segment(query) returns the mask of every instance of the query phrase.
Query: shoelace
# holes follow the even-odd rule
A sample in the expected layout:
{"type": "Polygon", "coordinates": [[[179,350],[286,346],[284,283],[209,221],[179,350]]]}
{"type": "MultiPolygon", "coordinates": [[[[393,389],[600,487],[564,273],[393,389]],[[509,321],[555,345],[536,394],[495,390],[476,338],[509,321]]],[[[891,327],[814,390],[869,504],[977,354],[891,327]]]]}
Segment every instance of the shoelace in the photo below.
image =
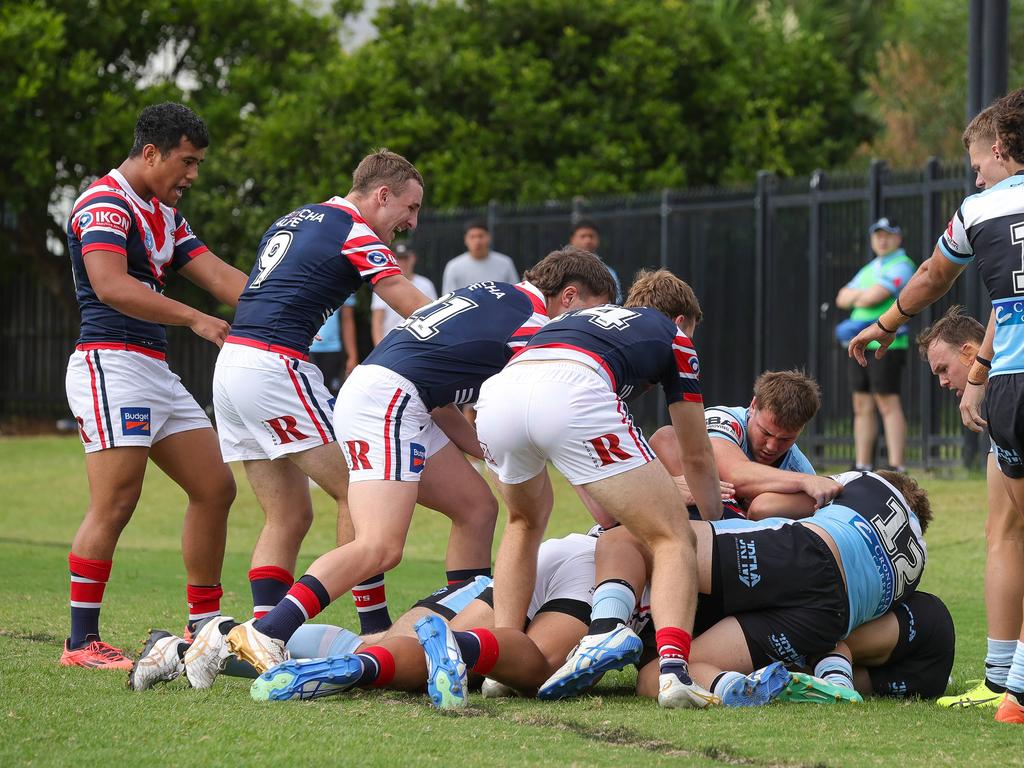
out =
{"type": "Polygon", "coordinates": [[[114,661],[128,658],[120,651],[107,643],[100,641],[93,641],[86,649],[109,660],[114,661]]]}

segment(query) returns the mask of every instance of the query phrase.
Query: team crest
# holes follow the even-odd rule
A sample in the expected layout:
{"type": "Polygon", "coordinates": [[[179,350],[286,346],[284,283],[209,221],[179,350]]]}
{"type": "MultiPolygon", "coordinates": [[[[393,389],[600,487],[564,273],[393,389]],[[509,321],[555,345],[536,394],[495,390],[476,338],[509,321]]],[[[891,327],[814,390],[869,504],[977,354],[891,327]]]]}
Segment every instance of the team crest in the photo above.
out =
{"type": "Polygon", "coordinates": [[[84,229],[92,223],[93,219],[93,215],[89,212],[85,212],[80,215],[78,219],[78,225],[80,229],[84,229]]]}
{"type": "Polygon", "coordinates": [[[366,255],[367,260],[372,266],[381,267],[387,265],[391,260],[388,255],[380,251],[371,251],[366,255]]]}
{"type": "Polygon", "coordinates": [[[147,407],[137,407],[135,408],[121,408],[121,414],[122,434],[125,436],[149,436],[151,433],[151,409],[147,407]]]}

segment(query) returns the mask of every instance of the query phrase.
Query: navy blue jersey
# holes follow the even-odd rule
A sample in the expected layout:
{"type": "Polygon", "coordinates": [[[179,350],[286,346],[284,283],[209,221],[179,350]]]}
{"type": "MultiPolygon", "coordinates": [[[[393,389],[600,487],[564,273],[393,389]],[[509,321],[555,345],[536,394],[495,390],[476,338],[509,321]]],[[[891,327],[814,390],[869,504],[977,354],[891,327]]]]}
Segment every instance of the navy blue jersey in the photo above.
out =
{"type": "Polygon", "coordinates": [[[333,313],[364,281],[374,284],[382,278],[402,274],[393,253],[384,245],[351,203],[343,198],[335,197],[323,203],[306,205],[277,220],[265,233],[260,244],[257,259],[238,304],[229,341],[305,358],[316,332],[333,313]]]}
{"type": "Polygon", "coordinates": [[[938,242],[938,248],[945,257],[958,264],[965,264],[976,259],[980,274],[989,293],[996,320],[991,376],[1024,372],[1024,264],[1021,257],[1024,244],[1024,172],[1019,172],[988,189],[965,199],[938,242]]]}
{"type": "Polygon", "coordinates": [[[547,322],[546,305],[542,292],[529,283],[484,282],[456,290],[419,309],[381,341],[363,362],[391,369],[414,384],[428,410],[451,403],[462,404],[476,401],[482,382],[500,371],[511,357],[547,322]]]}
{"type": "Polygon", "coordinates": [[[177,270],[208,249],[193,233],[184,217],[175,209],[164,205],[156,198],[146,201],[139,197],[116,169],[87,187],[74,203],[67,227],[67,237],[81,318],[80,345],[112,345],[162,356],[166,348],[166,333],[162,325],[127,316],[100,301],[91,285],[83,257],[92,251],[108,251],[125,256],[129,275],[158,293],[163,291],[167,266],[177,270]]]}
{"type": "Polygon", "coordinates": [[[604,305],[598,307],[570,312],[554,320],[534,335],[517,359],[571,359],[581,362],[599,373],[619,397],[626,398],[635,391],[643,391],[653,384],[660,384],[664,390],[668,405],[679,401],[702,402],[698,380],[699,364],[692,342],[662,312],[649,308],[625,308],[615,305],[604,305]]]}

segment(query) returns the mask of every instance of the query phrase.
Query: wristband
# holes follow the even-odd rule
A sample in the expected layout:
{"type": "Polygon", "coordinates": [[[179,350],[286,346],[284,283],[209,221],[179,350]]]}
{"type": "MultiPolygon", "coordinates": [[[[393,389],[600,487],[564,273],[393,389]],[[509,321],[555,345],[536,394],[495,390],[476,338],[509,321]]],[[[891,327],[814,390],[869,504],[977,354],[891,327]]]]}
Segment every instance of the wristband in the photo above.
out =
{"type": "Polygon", "coordinates": [[[900,297],[897,295],[895,303],[897,310],[905,317],[909,319],[914,317],[915,315],[909,313],[904,310],[900,302],[900,297]]]}
{"type": "Polygon", "coordinates": [[[982,365],[987,369],[991,369],[991,364],[992,366],[991,360],[984,358],[977,354],[974,361],[982,365]]]}
{"type": "Polygon", "coordinates": [[[882,323],[880,318],[876,320],[877,326],[887,334],[895,334],[896,332],[895,330],[891,330],[885,327],[882,323]]]}
{"type": "Polygon", "coordinates": [[[977,386],[984,386],[987,382],[989,370],[982,364],[976,362],[970,369],[967,379],[968,383],[977,386]]]}

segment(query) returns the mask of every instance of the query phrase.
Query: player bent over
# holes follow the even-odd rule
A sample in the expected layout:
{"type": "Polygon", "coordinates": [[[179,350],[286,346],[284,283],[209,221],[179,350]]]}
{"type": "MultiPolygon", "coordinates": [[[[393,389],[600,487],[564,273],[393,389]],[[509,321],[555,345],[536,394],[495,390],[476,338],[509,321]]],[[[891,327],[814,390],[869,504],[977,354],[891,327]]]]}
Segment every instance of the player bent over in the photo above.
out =
{"type": "Polygon", "coordinates": [[[90,492],[89,509],[74,539],[68,559],[71,575],[71,631],[60,660],[64,666],[127,669],[132,663],[120,650],[100,641],[99,615],[116,545],[138,502],[149,458],[188,495],[181,548],[187,574],[188,626],[219,612],[220,584],[228,512],[235,495],[234,479],[222,460],[209,419],[165,362],[166,325],[184,326],[219,347],[230,329],[226,322],[162,295],[167,269],[175,270],[227,305],[235,305],[245,283],[245,274],[218,259],[194,233],[176,206],[196,179],[210,139],[204,122],[185,106],[169,103],[144,108],[136,123],[134,144],[126,161],[87,188],[76,200],[68,223],[67,236],[81,317],[81,333],[67,368],[66,385],[69,406],[79,425],[90,492]]]}
{"type": "MultiPolygon", "coordinates": [[[[614,290],[610,275],[596,256],[570,247],[550,254],[528,272],[527,282],[516,285],[486,282],[455,291],[417,311],[382,342],[344,384],[337,403],[335,425],[343,442],[350,471],[348,499],[356,539],[318,559],[268,615],[234,628],[226,637],[232,652],[262,671],[284,660],[284,645],[296,629],[336,598],[369,576],[386,571],[399,563],[416,501],[420,476],[428,464],[449,482],[475,473],[462,451],[481,456],[479,442],[456,406],[474,400],[484,379],[496,372],[550,318],[567,310],[606,302],[614,290]],[[444,423],[453,445],[437,423],[444,423]]],[[[482,572],[489,569],[493,520],[490,527],[450,541],[449,560],[459,559],[482,572]]]]}
{"type": "MultiPolygon", "coordinates": [[[[798,370],[764,372],[755,381],[752,401],[748,407],[713,406],[705,409],[705,421],[721,480],[734,486],[736,496],[749,519],[778,516],[803,517],[832,500],[841,488],[832,478],[816,476],[814,468],[796,444],[799,435],[820,408],[820,391],[816,382],[798,370]]],[[[652,436],[651,445],[672,477],[682,475],[678,444],[670,427],[662,427],[652,436]]]]}
{"type": "MultiPolygon", "coordinates": [[[[678,512],[678,491],[640,433],[621,397],[657,381],[663,387],[682,450],[685,477],[702,512],[709,518],[721,517],[720,491],[713,456],[703,421],[696,352],[680,325],[688,318],[700,318],[699,306],[690,287],[666,270],[639,273],[624,306],[603,306],[571,313],[537,333],[506,369],[485,384],[478,405],[477,425],[488,465],[495,472],[509,511],[509,522],[499,550],[495,571],[495,626],[516,631],[522,626],[536,571],[537,550],[553,506],[552,490],[546,467],[547,459],[610,515],[624,524],[649,549],[653,556],[652,601],[662,667],[660,703],[667,707],[704,707],[716,699],[691,681],[686,667],[696,598],[693,538],[683,515],[678,512]]],[[[489,652],[498,653],[498,644],[491,632],[480,635],[489,652]]]]}
{"type": "MultiPolygon", "coordinates": [[[[1006,679],[1021,628],[1024,599],[1024,518],[1018,514],[1003,483],[994,451],[987,457],[988,518],[986,524],[985,598],[988,630],[985,679],[972,689],[961,694],[944,697],[937,704],[946,707],[997,707],[1004,697],[1006,679]]],[[[985,328],[959,306],[953,306],[934,324],[920,333],[917,339],[919,350],[942,387],[952,390],[960,398],[967,387],[967,378],[984,338],[985,328]]]]}

